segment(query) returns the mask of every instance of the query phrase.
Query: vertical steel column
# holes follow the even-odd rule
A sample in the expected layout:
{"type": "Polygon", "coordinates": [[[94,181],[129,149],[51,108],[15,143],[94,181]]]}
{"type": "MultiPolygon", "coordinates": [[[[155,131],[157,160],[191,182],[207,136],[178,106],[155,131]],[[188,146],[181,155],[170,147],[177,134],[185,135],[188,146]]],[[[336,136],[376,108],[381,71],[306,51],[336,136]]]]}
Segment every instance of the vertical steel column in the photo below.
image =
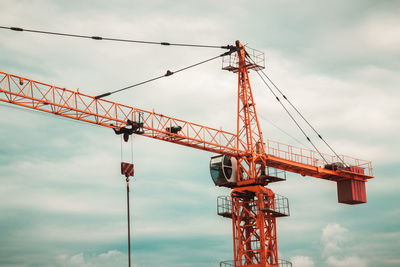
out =
{"type": "Polygon", "coordinates": [[[126,178],[126,184],[127,208],[127,214],[128,232],[128,266],[131,267],[131,239],[130,222],[130,200],[129,195],[130,191],[129,184],[129,178],[126,178]]]}
{"type": "Polygon", "coordinates": [[[237,267],[241,266],[254,267],[278,266],[278,254],[276,230],[276,217],[269,211],[275,209],[274,194],[270,189],[258,185],[233,189],[231,194],[232,200],[232,217],[234,249],[234,266],[237,267]]]}
{"type": "Polygon", "coordinates": [[[265,176],[265,149],[260,125],[258,119],[248,73],[248,69],[251,65],[246,59],[247,53],[243,45],[237,40],[236,47],[241,48],[238,52],[238,86],[237,121],[237,149],[246,151],[246,155],[237,158],[238,166],[238,181],[237,185],[243,187],[238,187],[232,190],[231,194],[232,200],[232,219],[234,251],[234,267],[242,266],[255,267],[278,266],[278,258],[276,228],[276,220],[272,213],[267,211],[274,209],[274,194],[271,190],[264,187],[265,183],[259,178],[263,175],[265,176]]]}

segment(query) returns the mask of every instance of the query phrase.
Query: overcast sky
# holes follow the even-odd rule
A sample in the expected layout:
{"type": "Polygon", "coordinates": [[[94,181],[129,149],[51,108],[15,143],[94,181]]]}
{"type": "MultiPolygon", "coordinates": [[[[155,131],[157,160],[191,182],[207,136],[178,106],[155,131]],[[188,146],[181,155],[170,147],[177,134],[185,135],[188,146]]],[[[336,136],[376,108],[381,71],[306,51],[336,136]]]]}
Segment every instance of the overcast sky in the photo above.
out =
{"type": "MultiPolygon", "coordinates": [[[[400,266],[399,150],[400,112],[399,98],[400,32],[400,1],[309,1],[305,0],[263,1],[100,1],[0,0],[0,26],[14,26],[34,29],[130,39],[221,45],[233,44],[237,38],[249,46],[265,52],[267,72],[339,153],[373,161],[375,178],[367,183],[368,204],[349,206],[337,203],[336,183],[288,173],[287,181],[271,185],[273,191],[290,199],[291,217],[278,219],[278,230],[280,258],[292,261],[294,267],[389,267],[400,266]]],[[[45,266],[102,267],[127,265],[125,191],[123,178],[119,174],[122,142],[111,130],[19,108],[3,103],[0,107],[0,267],[45,266]]],[[[136,177],[132,184],[132,237],[134,266],[217,266],[220,261],[232,259],[231,220],[216,216],[216,198],[220,195],[228,195],[230,190],[214,187],[209,174],[208,161],[213,154],[137,136],[133,142],[136,177]]],[[[166,47],[66,38],[0,30],[0,70],[93,95],[116,89],[157,76],[217,55],[222,51],[213,49],[166,47]]],[[[194,122],[234,132],[237,76],[222,69],[219,60],[134,89],[111,96],[110,100],[194,122]]],[[[265,138],[300,146],[307,145],[303,137],[252,71],[251,80],[265,138]]],[[[130,160],[130,144],[123,146],[123,160],[130,160]]],[[[321,151],[328,152],[320,143],[321,151]]]]}

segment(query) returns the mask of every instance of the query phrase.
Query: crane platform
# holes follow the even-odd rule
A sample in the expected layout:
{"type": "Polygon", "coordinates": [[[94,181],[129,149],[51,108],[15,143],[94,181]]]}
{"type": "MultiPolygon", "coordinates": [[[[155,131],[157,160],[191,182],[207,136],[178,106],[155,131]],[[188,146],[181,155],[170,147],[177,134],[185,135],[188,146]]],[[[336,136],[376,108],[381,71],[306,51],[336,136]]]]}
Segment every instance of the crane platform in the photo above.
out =
{"type": "MultiPolygon", "coordinates": [[[[274,216],[275,217],[283,217],[290,216],[289,205],[288,198],[281,196],[282,195],[275,194],[272,207],[266,208],[261,208],[260,210],[264,212],[268,213],[274,216]]],[[[231,196],[219,196],[217,199],[217,214],[220,216],[227,218],[232,218],[232,201],[231,196]]],[[[255,205],[253,208],[256,209],[255,205]]],[[[268,207],[268,205],[265,206],[268,207]]]]}

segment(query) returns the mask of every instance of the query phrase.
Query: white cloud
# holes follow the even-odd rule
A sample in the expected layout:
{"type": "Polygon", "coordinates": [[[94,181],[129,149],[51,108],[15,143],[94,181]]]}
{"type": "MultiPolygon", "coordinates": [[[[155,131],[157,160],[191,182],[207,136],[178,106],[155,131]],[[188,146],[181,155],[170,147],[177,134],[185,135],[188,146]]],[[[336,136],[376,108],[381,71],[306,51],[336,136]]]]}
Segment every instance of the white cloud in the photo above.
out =
{"type": "Polygon", "coordinates": [[[351,266],[358,267],[366,267],[367,265],[367,261],[358,257],[353,256],[347,257],[341,259],[331,256],[329,256],[326,262],[328,267],[347,267],[351,266]]]}
{"type": "Polygon", "coordinates": [[[113,250],[97,255],[85,255],[82,253],[71,255],[65,255],[65,254],[57,256],[57,266],[64,267],[107,267],[122,266],[126,265],[127,259],[127,255],[115,250],[113,250]]]}
{"type": "Polygon", "coordinates": [[[313,261],[310,257],[306,256],[296,256],[291,259],[291,261],[293,266],[298,267],[314,267],[315,265],[313,261]]]}
{"type": "MultiPolygon", "coordinates": [[[[397,115],[400,111],[400,107],[396,101],[400,96],[397,89],[398,79],[397,71],[384,69],[371,61],[370,65],[351,69],[355,72],[346,77],[335,76],[331,74],[311,73],[300,63],[288,58],[278,51],[270,51],[268,55],[269,61],[272,66],[268,68],[267,72],[272,79],[285,93],[303,114],[307,118],[338,153],[366,160],[372,160],[374,165],[398,162],[396,151],[393,147],[400,149],[399,144],[396,140],[396,134],[400,129],[400,124],[397,115]],[[379,76],[382,72],[385,76],[379,76]]],[[[298,139],[304,140],[303,136],[275,100],[263,90],[263,85],[258,83],[258,77],[254,77],[253,82],[259,104],[268,99],[270,104],[257,106],[261,115],[268,114],[267,118],[275,124],[298,139]]],[[[293,140],[263,122],[263,130],[268,138],[286,141],[293,145],[293,140]]],[[[299,122],[322,152],[332,153],[326,146],[316,138],[314,133],[299,118],[299,122]]]]}
{"type": "Polygon", "coordinates": [[[392,263],[399,264],[400,266],[400,259],[386,259],[388,260],[383,260],[388,263],[392,263]]]}
{"type": "Polygon", "coordinates": [[[368,260],[355,255],[350,255],[355,252],[353,247],[348,245],[348,241],[350,240],[349,234],[349,230],[345,228],[338,224],[328,224],[323,230],[321,240],[323,244],[322,257],[326,259],[325,264],[330,267],[346,267],[350,266],[365,267],[367,266],[368,260]]]}
{"type": "Polygon", "coordinates": [[[364,44],[369,44],[374,48],[378,49],[382,51],[388,51],[398,52],[398,48],[400,45],[400,20],[398,16],[389,13],[385,14],[379,14],[374,16],[367,20],[364,24],[360,26],[359,31],[360,39],[364,41],[364,44]]]}
{"type": "Polygon", "coordinates": [[[325,256],[335,254],[341,252],[341,244],[345,241],[346,241],[348,237],[347,236],[348,230],[338,224],[328,224],[323,230],[322,237],[321,235],[321,240],[323,243],[323,250],[322,254],[325,256]]]}

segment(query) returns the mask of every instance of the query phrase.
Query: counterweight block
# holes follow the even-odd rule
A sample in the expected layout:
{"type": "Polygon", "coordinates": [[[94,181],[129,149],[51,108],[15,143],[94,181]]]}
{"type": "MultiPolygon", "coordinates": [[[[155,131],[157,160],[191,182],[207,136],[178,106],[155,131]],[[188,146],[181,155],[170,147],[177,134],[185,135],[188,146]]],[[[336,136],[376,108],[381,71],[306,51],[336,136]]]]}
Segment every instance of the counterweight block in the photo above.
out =
{"type": "Polygon", "coordinates": [[[338,201],[340,203],[353,205],[356,204],[362,204],[367,202],[365,181],[356,180],[352,179],[346,179],[348,180],[337,181],[337,185],[338,201]]]}

